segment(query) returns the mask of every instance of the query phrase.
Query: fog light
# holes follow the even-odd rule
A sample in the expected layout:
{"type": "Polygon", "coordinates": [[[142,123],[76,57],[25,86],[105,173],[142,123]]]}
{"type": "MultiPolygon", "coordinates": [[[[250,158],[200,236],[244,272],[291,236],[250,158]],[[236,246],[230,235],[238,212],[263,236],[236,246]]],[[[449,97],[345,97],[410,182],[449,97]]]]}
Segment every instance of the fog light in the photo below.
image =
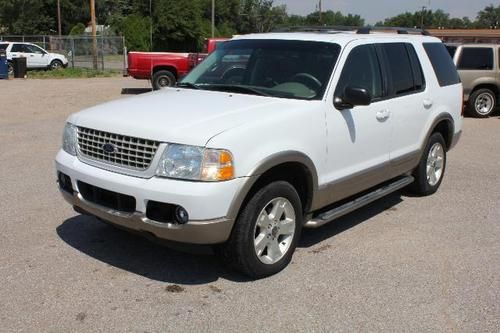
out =
{"type": "Polygon", "coordinates": [[[185,224],[188,222],[189,218],[188,212],[182,207],[180,206],[178,206],[175,211],[175,217],[176,221],[180,224],[185,224]]]}

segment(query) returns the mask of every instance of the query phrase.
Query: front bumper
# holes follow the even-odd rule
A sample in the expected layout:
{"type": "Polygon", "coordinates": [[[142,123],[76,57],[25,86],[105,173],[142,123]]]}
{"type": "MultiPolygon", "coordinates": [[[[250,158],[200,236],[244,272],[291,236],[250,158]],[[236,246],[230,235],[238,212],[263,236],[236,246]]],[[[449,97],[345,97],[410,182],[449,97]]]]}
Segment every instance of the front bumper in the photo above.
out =
{"type": "Polygon", "coordinates": [[[181,225],[173,223],[163,223],[154,221],[147,218],[144,213],[139,212],[129,213],[121,212],[94,204],[85,200],[78,192],[71,194],[61,189],[64,199],[74,207],[77,211],[100,218],[108,222],[134,231],[150,233],[159,238],[182,243],[201,244],[215,244],[224,242],[228,239],[233,223],[230,219],[224,218],[202,221],[189,221],[187,224],[181,225]]]}
{"type": "Polygon", "coordinates": [[[70,177],[74,193],[72,194],[60,188],[64,198],[73,206],[80,208],[79,210],[98,217],[106,221],[140,232],[149,232],[159,238],[178,242],[198,244],[211,244],[222,243],[228,239],[235,219],[228,217],[233,199],[237,194],[245,180],[239,178],[229,181],[217,183],[189,182],[155,177],[148,179],[133,177],[112,172],[91,166],[82,162],[77,158],[61,150],[56,157],[56,170],[70,177]],[[136,202],[135,212],[129,213],[115,210],[87,201],[81,194],[78,188],[78,180],[106,190],[133,196],[136,202]],[[185,224],[158,222],[145,217],[149,200],[183,206],[189,214],[189,221],[185,224]]]}

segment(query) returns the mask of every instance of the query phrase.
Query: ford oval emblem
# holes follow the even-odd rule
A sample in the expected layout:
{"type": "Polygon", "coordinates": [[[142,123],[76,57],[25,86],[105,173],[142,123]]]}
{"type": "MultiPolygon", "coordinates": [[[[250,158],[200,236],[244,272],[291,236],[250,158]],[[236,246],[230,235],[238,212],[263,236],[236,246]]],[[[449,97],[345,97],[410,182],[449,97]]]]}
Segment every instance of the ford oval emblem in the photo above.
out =
{"type": "Polygon", "coordinates": [[[102,150],[106,153],[109,154],[113,154],[117,152],[117,148],[114,144],[110,143],[106,143],[102,146],[102,150]]]}

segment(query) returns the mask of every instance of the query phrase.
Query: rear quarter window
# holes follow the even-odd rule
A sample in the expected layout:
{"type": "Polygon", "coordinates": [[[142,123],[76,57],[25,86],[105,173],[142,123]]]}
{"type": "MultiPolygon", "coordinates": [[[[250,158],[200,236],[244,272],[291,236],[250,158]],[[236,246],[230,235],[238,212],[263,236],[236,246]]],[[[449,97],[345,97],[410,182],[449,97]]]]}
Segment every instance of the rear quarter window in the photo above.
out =
{"type": "Polygon", "coordinates": [[[493,70],[493,48],[481,47],[464,47],[459,57],[457,68],[461,70],[493,70]]]}
{"type": "Polygon", "coordinates": [[[460,79],[458,73],[450,55],[444,44],[440,43],[423,43],[424,48],[428,56],[433,68],[437,78],[440,86],[447,86],[456,84],[460,83],[460,79]]]}

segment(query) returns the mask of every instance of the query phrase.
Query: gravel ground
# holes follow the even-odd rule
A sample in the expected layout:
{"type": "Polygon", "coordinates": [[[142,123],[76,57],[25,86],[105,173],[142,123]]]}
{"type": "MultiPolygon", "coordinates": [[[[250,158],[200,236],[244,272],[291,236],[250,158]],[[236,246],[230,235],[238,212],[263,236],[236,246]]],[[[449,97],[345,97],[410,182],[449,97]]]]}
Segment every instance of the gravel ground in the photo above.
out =
{"type": "Polygon", "coordinates": [[[60,145],[62,126],[67,115],[80,109],[113,99],[122,98],[121,88],[147,88],[147,82],[121,78],[108,79],[0,81],[0,282],[0,332],[66,332],[70,331],[137,332],[183,331],[188,332],[223,331],[300,331],[315,332],[346,331],[449,332],[500,332],[500,197],[498,171],[500,167],[500,117],[483,120],[465,119],[464,134],[458,147],[449,154],[447,173],[439,192],[431,197],[418,198],[396,193],[321,229],[305,231],[292,264],[280,274],[258,281],[250,281],[230,271],[205,251],[200,254],[187,254],[163,247],[77,214],[63,200],[56,189],[53,160],[60,145]]]}

